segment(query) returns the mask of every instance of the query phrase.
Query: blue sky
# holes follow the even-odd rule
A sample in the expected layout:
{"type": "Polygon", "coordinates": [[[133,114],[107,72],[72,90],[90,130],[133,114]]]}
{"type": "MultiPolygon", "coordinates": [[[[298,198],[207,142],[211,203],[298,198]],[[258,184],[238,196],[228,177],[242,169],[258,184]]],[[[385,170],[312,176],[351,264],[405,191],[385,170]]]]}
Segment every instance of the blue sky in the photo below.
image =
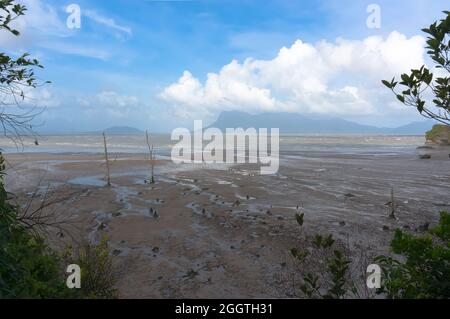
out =
{"type": "Polygon", "coordinates": [[[448,1],[255,1],[246,0],[236,1],[162,1],[136,0],[84,1],[24,0],[29,9],[28,15],[16,23],[23,36],[17,39],[0,35],[1,49],[13,54],[27,51],[38,57],[46,68],[38,74],[41,78],[53,82],[30,94],[34,103],[46,107],[40,118],[43,130],[95,130],[115,125],[127,125],[155,131],[165,131],[180,125],[189,126],[193,119],[213,120],[223,110],[239,110],[255,113],[267,111],[285,111],[303,113],[313,116],[334,116],[381,126],[394,126],[421,119],[414,111],[395,104],[391,95],[378,87],[380,78],[423,62],[429,63],[424,54],[420,29],[442,16],[441,11],[448,9],[448,1]],[[69,14],[65,10],[73,2],[81,7],[81,29],[69,29],[65,23],[69,14]],[[381,29],[367,28],[367,6],[373,3],[379,5],[381,12],[381,29]],[[395,59],[385,56],[392,53],[395,59]]]}

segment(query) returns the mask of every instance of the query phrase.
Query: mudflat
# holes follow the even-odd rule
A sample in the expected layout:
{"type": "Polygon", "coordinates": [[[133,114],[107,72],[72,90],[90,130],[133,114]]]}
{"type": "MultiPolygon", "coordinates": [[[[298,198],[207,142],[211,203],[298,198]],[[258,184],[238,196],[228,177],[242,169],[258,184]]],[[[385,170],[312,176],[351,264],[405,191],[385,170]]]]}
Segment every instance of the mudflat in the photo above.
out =
{"type": "Polygon", "coordinates": [[[299,244],[299,227],[295,220],[295,213],[305,213],[304,231],[333,234],[361,266],[374,255],[388,252],[388,244],[396,227],[408,229],[412,232],[421,232],[421,225],[437,223],[441,210],[450,210],[450,148],[425,150],[432,155],[430,159],[420,159],[420,150],[409,152],[368,152],[346,153],[330,151],[305,152],[292,150],[288,146],[281,151],[279,172],[274,175],[260,176],[258,167],[249,164],[235,165],[176,165],[162,156],[155,164],[156,183],[148,184],[150,168],[147,154],[111,154],[111,186],[106,186],[104,160],[102,154],[12,153],[5,155],[8,162],[6,186],[17,196],[18,203],[36,205],[43,200],[57,199],[52,208],[64,222],[64,236],[52,236],[52,245],[62,248],[67,242],[85,240],[95,243],[107,235],[111,255],[120,272],[117,286],[121,298],[189,298],[294,297],[295,268],[289,250],[299,244]],[[389,219],[391,190],[394,190],[397,219],[389,219]]]}

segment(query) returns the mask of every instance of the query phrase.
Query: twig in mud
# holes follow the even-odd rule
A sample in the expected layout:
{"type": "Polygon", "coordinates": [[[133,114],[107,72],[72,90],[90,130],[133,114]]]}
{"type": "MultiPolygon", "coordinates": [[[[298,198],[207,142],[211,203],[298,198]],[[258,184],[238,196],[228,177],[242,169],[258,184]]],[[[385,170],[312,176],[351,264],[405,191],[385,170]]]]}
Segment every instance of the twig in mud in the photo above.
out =
{"type": "Polygon", "coordinates": [[[396,209],[396,207],[394,195],[394,188],[391,188],[391,194],[390,209],[390,213],[389,217],[393,219],[396,219],[395,213],[396,209]]]}

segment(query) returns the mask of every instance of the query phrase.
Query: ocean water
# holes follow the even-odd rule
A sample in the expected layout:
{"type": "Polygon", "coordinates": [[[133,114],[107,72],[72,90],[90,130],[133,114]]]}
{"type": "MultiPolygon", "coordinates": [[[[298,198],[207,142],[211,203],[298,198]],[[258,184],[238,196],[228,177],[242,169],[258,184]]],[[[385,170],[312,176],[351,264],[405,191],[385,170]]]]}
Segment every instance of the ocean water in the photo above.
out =
{"type": "MultiPolygon", "coordinates": [[[[372,135],[291,135],[280,135],[280,154],[285,155],[300,153],[322,155],[329,153],[369,155],[384,154],[396,154],[415,151],[417,147],[423,145],[425,141],[424,136],[406,136],[372,135]]],[[[38,138],[39,145],[35,145],[34,139],[25,139],[20,143],[12,141],[4,137],[0,137],[0,147],[4,153],[32,152],[49,153],[102,153],[104,149],[102,135],[83,135],[43,135],[38,138]]],[[[108,151],[112,153],[148,153],[145,135],[109,135],[107,139],[108,151]]],[[[169,154],[172,147],[178,141],[171,141],[169,134],[158,134],[151,137],[157,154],[169,154]]]]}
{"type": "Polygon", "coordinates": [[[312,155],[323,156],[330,154],[363,155],[393,155],[407,153],[416,153],[417,147],[425,145],[425,136],[403,136],[381,135],[327,135],[323,136],[317,135],[290,135],[280,137],[280,154],[287,155],[299,153],[312,155]]]}
{"type": "MultiPolygon", "coordinates": [[[[0,147],[4,153],[30,152],[53,153],[103,153],[104,149],[103,136],[96,134],[80,134],[78,135],[42,135],[37,138],[39,145],[35,145],[35,140],[26,138],[19,143],[8,139],[4,137],[0,138],[0,147]]],[[[148,153],[148,148],[145,135],[111,135],[107,136],[107,143],[108,151],[112,153],[148,153]]],[[[170,135],[154,135],[151,138],[157,152],[169,150],[171,146],[170,135]]]]}

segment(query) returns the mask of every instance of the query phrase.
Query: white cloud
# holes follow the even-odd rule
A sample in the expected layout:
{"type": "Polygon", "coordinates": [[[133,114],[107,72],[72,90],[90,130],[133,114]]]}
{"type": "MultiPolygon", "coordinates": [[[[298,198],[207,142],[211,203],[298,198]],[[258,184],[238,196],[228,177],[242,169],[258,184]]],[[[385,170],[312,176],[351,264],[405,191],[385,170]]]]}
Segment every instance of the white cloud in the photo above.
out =
{"type": "Polygon", "coordinates": [[[15,36],[8,32],[4,31],[0,32],[0,42],[4,48],[14,49],[28,46],[30,43],[34,42],[43,35],[48,35],[60,37],[65,37],[69,35],[69,31],[66,27],[64,22],[59,17],[56,9],[50,5],[46,4],[39,0],[19,0],[20,3],[26,6],[27,10],[24,16],[21,16],[11,22],[11,27],[19,31],[22,34],[19,36],[15,36]]]}
{"type": "Polygon", "coordinates": [[[121,95],[113,91],[104,91],[97,94],[96,97],[100,103],[106,106],[117,107],[126,107],[131,105],[135,105],[138,103],[138,99],[134,96],[121,95]]]}
{"type": "MultiPolygon", "coordinates": [[[[58,8],[46,3],[42,0],[20,0],[19,2],[27,7],[25,14],[12,22],[10,26],[21,32],[20,36],[15,36],[6,31],[0,32],[0,42],[4,48],[15,51],[20,52],[30,48],[33,45],[58,53],[86,57],[106,61],[114,54],[114,50],[109,47],[102,47],[96,42],[88,41],[90,42],[82,41],[90,37],[72,37],[76,34],[80,34],[80,30],[74,29],[69,29],[66,24],[66,19],[68,15],[62,8],[58,8]]],[[[94,11],[81,8],[81,11],[84,16],[102,25],[123,33],[131,34],[131,28],[117,24],[114,20],[98,14],[94,11]]]]}
{"type": "Polygon", "coordinates": [[[132,31],[133,30],[129,27],[120,25],[116,23],[114,19],[103,16],[92,10],[81,10],[84,15],[97,23],[105,26],[131,35],[132,31]]]}
{"type": "Polygon", "coordinates": [[[25,23],[27,29],[34,29],[34,30],[47,35],[60,36],[69,36],[69,30],[66,26],[65,21],[60,18],[56,9],[52,6],[40,0],[21,0],[20,2],[26,6],[27,10],[22,18],[24,19],[25,23]]]}
{"type": "Polygon", "coordinates": [[[47,88],[31,88],[27,90],[26,97],[26,101],[32,105],[36,106],[37,107],[49,108],[53,107],[57,107],[61,105],[61,102],[59,98],[52,92],[47,88]]]}
{"type": "MultiPolygon", "coordinates": [[[[1,30],[0,35],[0,42],[3,48],[17,48],[19,44],[22,44],[21,40],[23,40],[23,37],[20,37],[16,36],[9,32],[5,30],[1,30]]],[[[11,22],[10,27],[22,33],[25,28],[25,21],[22,19],[18,19],[11,22]]]]}
{"type": "Polygon", "coordinates": [[[103,91],[98,93],[93,96],[87,97],[81,97],[77,98],[77,103],[82,106],[86,108],[87,113],[91,114],[106,113],[111,116],[119,118],[122,117],[127,117],[133,109],[140,105],[140,101],[136,96],[122,95],[114,91],[103,91]]]}
{"type": "Polygon", "coordinates": [[[314,45],[297,40],[290,48],[283,47],[275,58],[270,60],[258,60],[250,58],[241,63],[235,60],[225,66],[217,73],[208,73],[206,82],[202,83],[188,71],[185,71],[178,81],[168,86],[160,93],[160,97],[174,106],[177,114],[186,117],[211,116],[223,110],[241,110],[250,112],[277,111],[340,115],[364,115],[376,113],[380,107],[387,107],[378,103],[380,94],[390,94],[381,86],[380,81],[424,64],[424,37],[418,36],[409,38],[397,32],[393,32],[386,38],[373,36],[357,41],[338,39],[333,43],[322,41],[314,45]]]}
{"type": "Polygon", "coordinates": [[[23,87],[21,90],[25,96],[21,96],[18,90],[14,96],[10,93],[0,93],[0,107],[7,107],[11,109],[16,109],[20,107],[23,111],[28,111],[32,109],[36,109],[36,111],[40,111],[44,109],[57,107],[61,105],[61,101],[59,97],[54,94],[50,89],[43,87],[34,88],[30,87],[23,87]]]}

